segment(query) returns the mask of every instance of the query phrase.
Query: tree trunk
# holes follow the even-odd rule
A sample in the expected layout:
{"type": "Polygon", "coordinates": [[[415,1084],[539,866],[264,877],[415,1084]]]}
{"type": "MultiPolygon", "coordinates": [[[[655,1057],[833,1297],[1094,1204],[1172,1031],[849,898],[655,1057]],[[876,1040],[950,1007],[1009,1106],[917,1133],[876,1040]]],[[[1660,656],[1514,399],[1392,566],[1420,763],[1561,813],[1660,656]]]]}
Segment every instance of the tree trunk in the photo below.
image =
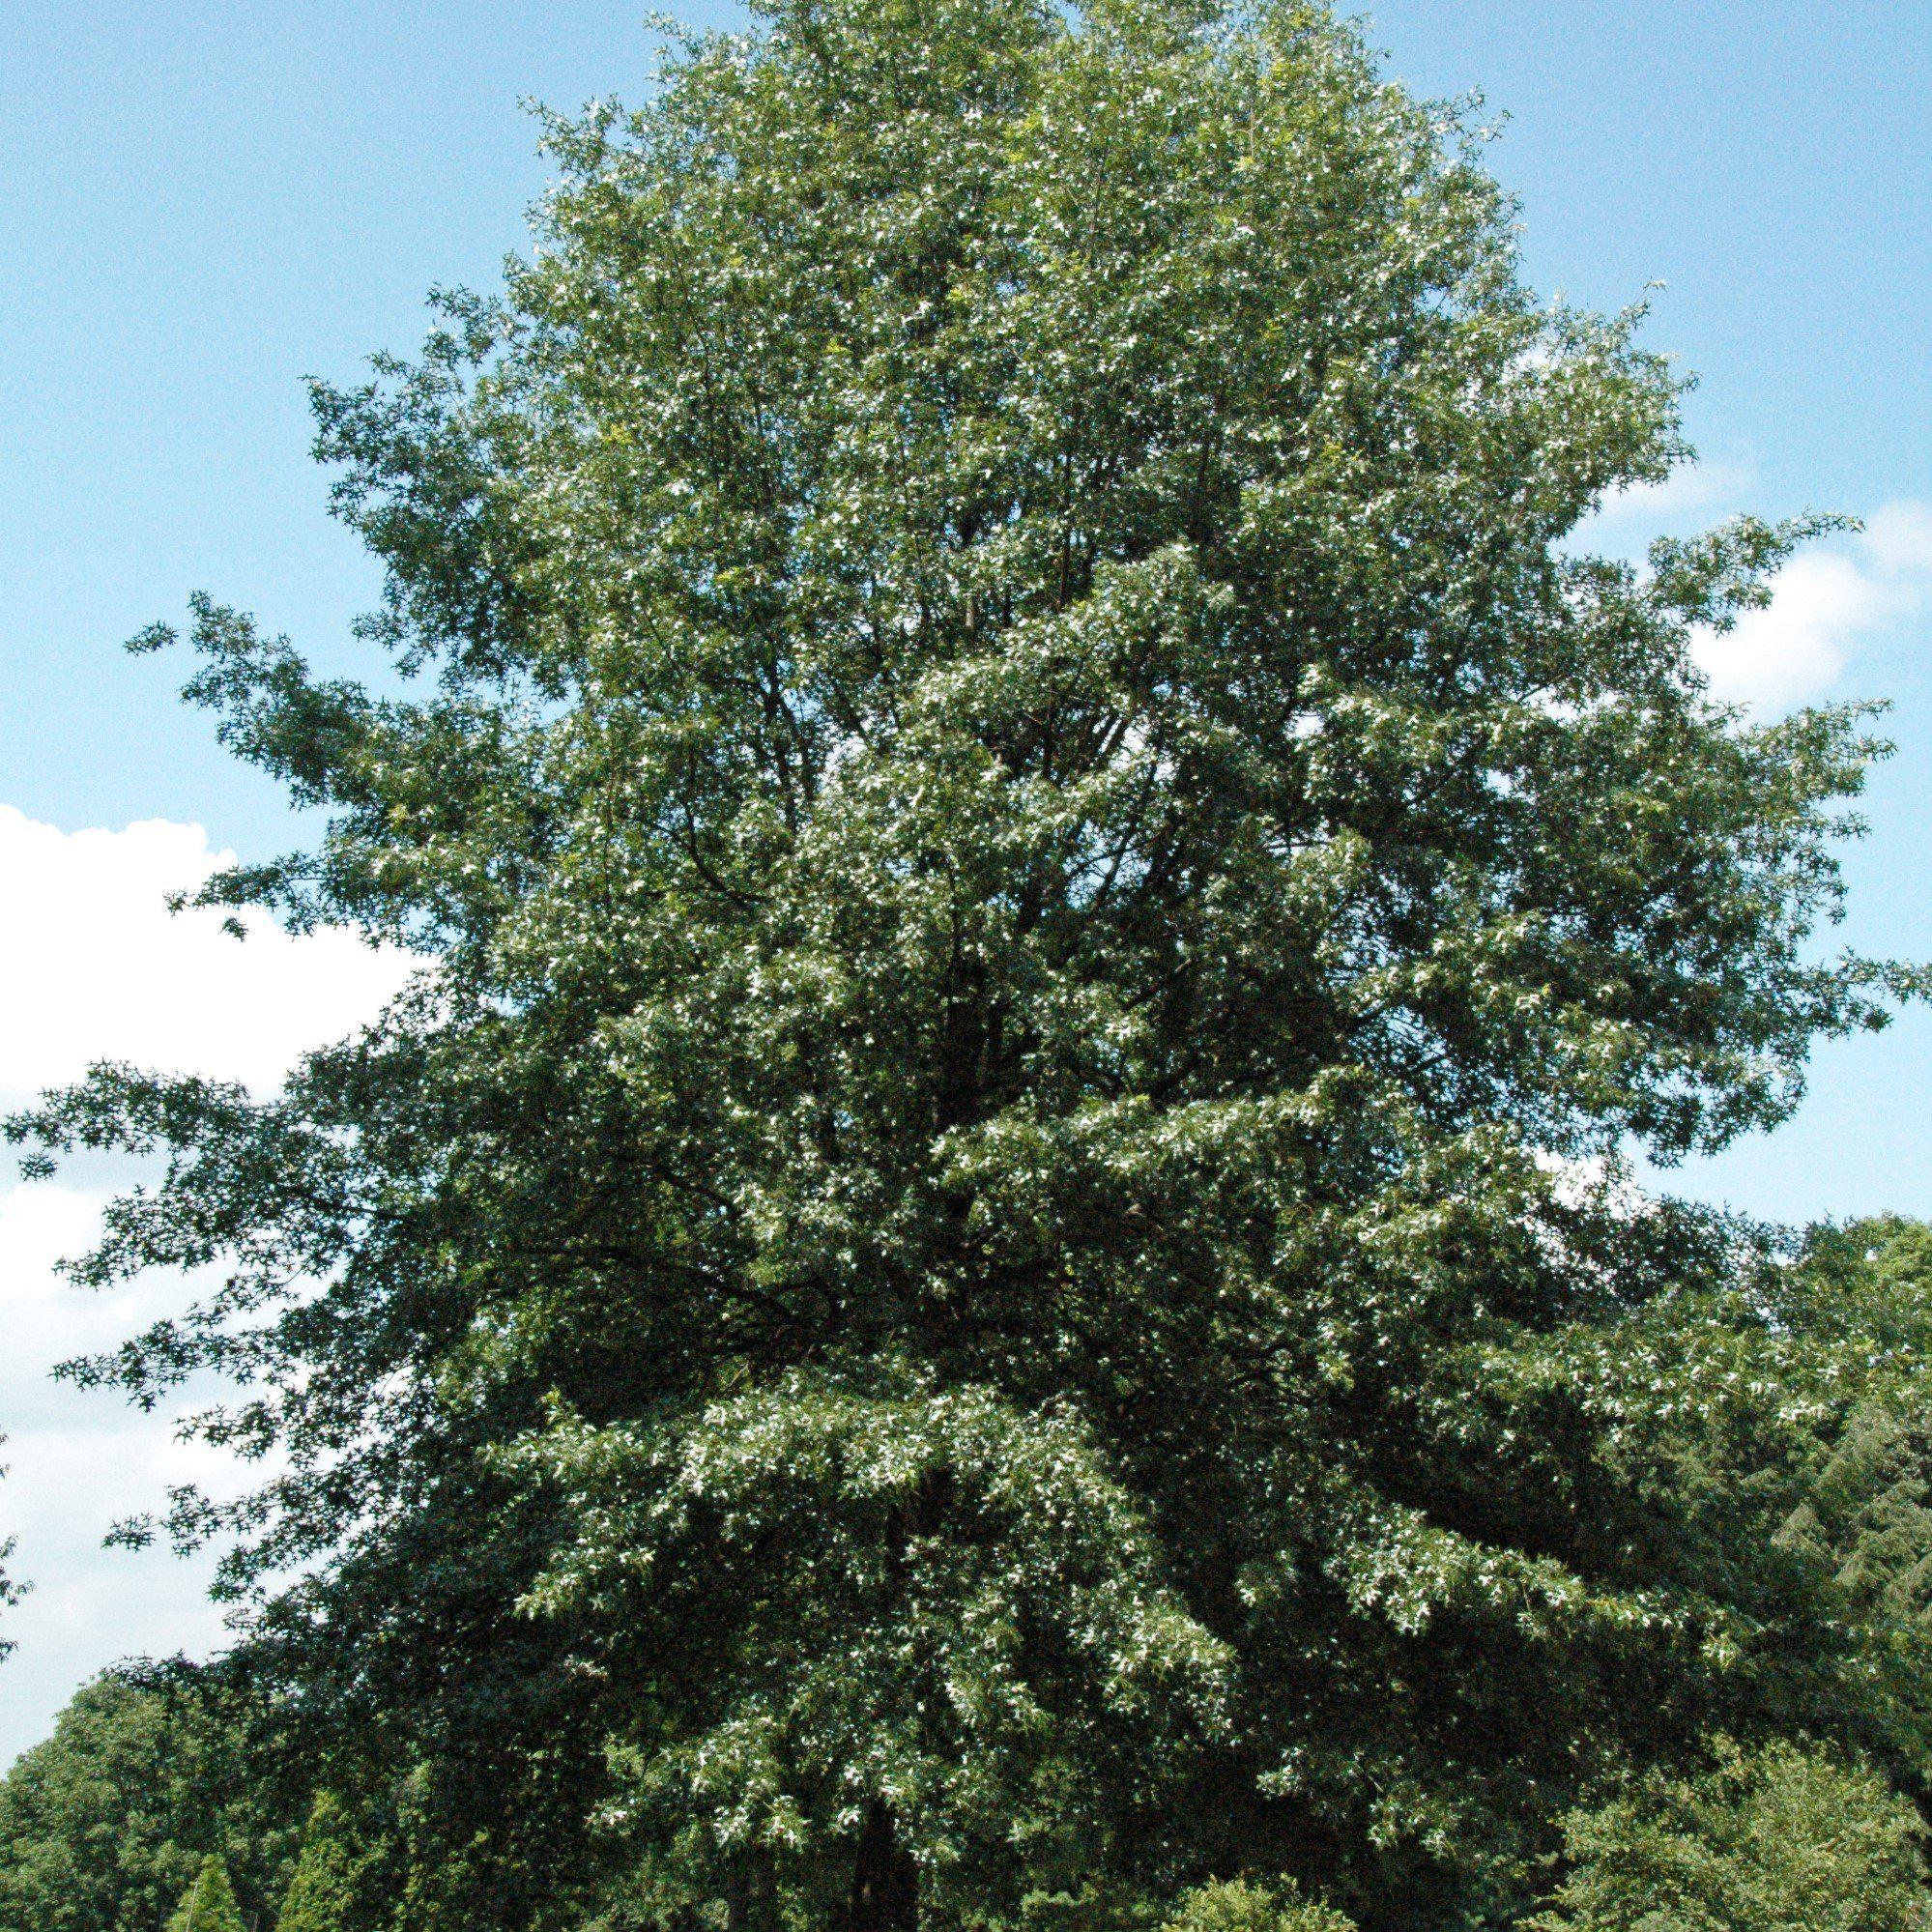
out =
{"type": "Polygon", "coordinates": [[[725,1932],[770,1932],[778,1923],[770,1860],[762,1851],[755,1850],[741,1857],[729,1871],[725,1887],[725,1932]]]}
{"type": "Polygon", "coordinates": [[[917,1872],[913,1860],[899,1841],[893,1810],[884,1802],[876,1800],[871,1803],[857,1846],[849,1922],[850,1932],[918,1932],[917,1872]]]}

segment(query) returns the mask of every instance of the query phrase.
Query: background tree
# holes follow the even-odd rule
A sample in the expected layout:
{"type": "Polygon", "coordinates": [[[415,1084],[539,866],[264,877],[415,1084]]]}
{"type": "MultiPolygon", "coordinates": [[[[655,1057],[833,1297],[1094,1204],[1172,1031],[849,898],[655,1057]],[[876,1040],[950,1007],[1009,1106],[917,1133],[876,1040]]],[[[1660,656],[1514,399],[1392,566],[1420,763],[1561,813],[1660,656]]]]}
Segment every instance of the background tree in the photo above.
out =
{"type": "Polygon", "coordinates": [[[1813,1491],[1826,1398],[1787,1399],[1828,1344],[1776,1312],[1785,1280],[1741,1230],[1577,1177],[1631,1137],[1664,1161],[1781,1117],[1816,1035],[1876,1023],[1912,975],[1810,947],[1839,895],[1832,847],[1876,743],[1855,709],[1755,726],[1709,703],[1688,642],[1766,595],[1766,574],[1815,526],[1741,522],[1629,569],[1568,547],[1596,502],[1682,459],[1673,379],[1620,320],[1541,306],[1517,279],[1511,210],[1454,114],[1408,99],[1320,8],[1180,0],[783,0],[754,37],[693,40],[647,108],[553,128],[563,179],[502,303],[452,299],[422,360],[316,400],[341,512],[389,566],[387,601],[362,633],[412,682],[391,695],[312,678],[292,649],[204,600],[191,684],[229,744],[331,814],[319,851],[217,879],[205,897],[412,942],[430,964],[377,1027],[307,1061],[277,1097],[109,1067],[14,1124],[41,1167],[76,1144],[159,1154],[165,1178],[119,1204],[81,1280],[217,1263],[224,1286],[91,1371],[141,1394],[211,1367],[243,1384],[205,1433],[287,1468],[234,1511],[179,1498],[175,1535],[239,1534],[227,1586],[302,1572],[258,1605],[249,1663],[280,1681],[318,1778],[395,1804],[409,1925],[685,1922],[905,1928],[1004,1922],[1031,1896],[1154,1901],[1246,1869],[1307,1880],[1374,1928],[1500,1922],[1532,1897],[1560,1815],[1614,1768],[1805,1727],[1920,1775],[1926,1703],[1815,1552],[1776,1539],[1813,1491]]]}
{"type": "Polygon", "coordinates": [[[1338,1913],[1290,1889],[1284,1897],[1268,1887],[1234,1879],[1206,1886],[1187,1895],[1164,1932],[1355,1932],[1352,1922],[1338,1913]]]}
{"type": "Polygon", "coordinates": [[[1644,1777],[1632,1794],[1566,1819],[1566,1855],[1571,1866],[1554,1910],[1530,1921],[1541,1932],[1918,1932],[1931,1922],[1920,1846],[1925,1828],[1912,1808],[1864,1769],[1781,1743],[1753,1755],[1720,1745],[1716,1767],[1688,1780],[1644,1777]]]}
{"type": "Polygon", "coordinates": [[[6,1932],[111,1932],[161,1927],[211,1857],[235,1876],[245,1922],[265,1929],[285,1883],[295,1839],[269,1775],[235,1713],[185,1685],[150,1689],[108,1676],[79,1690],[46,1741],[22,1754],[0,1782],[0,1927],[6,1932]]]}
{"type": "Polygon", "coordinates": [[[275,1922],[275,1932],[367,1932],[390,1925],[395,1878],[380,1834],[371,1832],[333,1794],[324,1793],[315,1802],[303,1834],[301,1852],[275,1922]]]}

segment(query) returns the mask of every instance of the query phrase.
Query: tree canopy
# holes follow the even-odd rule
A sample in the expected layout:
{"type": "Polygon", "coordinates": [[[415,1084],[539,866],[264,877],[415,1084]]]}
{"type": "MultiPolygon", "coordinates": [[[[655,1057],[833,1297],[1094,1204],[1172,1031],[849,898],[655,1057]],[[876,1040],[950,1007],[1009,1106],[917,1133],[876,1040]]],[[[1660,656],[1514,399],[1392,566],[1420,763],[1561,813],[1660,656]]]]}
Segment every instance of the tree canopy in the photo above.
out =
{"type": "MultiPolygon", "coordinates": [[[[243,1905],[259,1927],[285,1884],[295,1837],[287,1811],[237,1716],[185,1684],[151,1688],[106,1677],[80,1689],[48,1738],[22,1755],[0,1781],[0,1932],[159,1932],[211,1858],[239,1883],[243,1905]]],[[[196,1932],[217,1932],[213,1921],[196,1932]]]]}
{"type": "Polygon", "coordinates": [[[1816,1037],[1879,1024],[1913,973],[1823,951],[1850,799],[1881,746],[1856,707],[1755,724],[1711,702],[1689,646],[1752,604],[1811,524],[1738,522],[1629,567],[1572,540],[1603,495],[1682,461],[1677,382],[1624,317],[1543,304],[1519,280],[1511,204],[1480,164],[1480,130],[1389,83],[1353,32],[1302,0],[782,0],[751,34],[683,43],[648,104],[551,126],[562,179],[501,301],[451,297],[422,357],[315,398],[339,512],[388,568],[367,683],[322,679],[245,615],[199,600],[189,685],[231,747],[328,815],[316,851],[217,877],[203,897],[411,944],[425,966],[377,1025],[307,1059],[275,1095],[108,1065],[13,1124],[41,1169],[77,1146],[155,1156],[161,1178],[121,1200],[80,1280],[212,1267],[221,1285],[88,1372],[144,1397],[208,1368],[239,1385],[203,1431],[277,1468],[243,1505],[178,1498],[173,1534],[234,1539],[225,1586],[254,1602],[237,1669],[272,1687],[317,1782],[386,1810],[408,1926],[937,1927],[1126,1922],[1207,1881],[1283,1874],[1374,1931],[1502,1923],[1536,1900],[1568,1810],[1632,1763],[1695,1763],[1706,1737],[1812,1734],[1909,1785],[1927,1764],[1916,1554],[1848,1572],[1849,1490],[1883,1474],[1895,1514],[1918,1503],[1907,1401],[1919,1291],[1894,1283],[1877,1349],[1748,1230],[1622,1186],[1619,1148],[1672,1160],[1784,1115],[1816,1037]],[[1885,1444],[1826,1468],[1853,1423],[1885,1444]]]}

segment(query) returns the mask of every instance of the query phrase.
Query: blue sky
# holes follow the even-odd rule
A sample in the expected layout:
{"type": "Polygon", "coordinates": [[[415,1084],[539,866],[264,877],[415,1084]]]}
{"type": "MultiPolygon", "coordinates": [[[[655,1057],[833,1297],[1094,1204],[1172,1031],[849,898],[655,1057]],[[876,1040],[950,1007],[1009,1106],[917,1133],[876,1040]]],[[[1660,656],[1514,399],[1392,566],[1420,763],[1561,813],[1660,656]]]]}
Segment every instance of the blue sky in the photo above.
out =
{"type": "MultiPolygon", "coordinates": [[[[161,921],[155,902],[227,849],[261,854],[294,829],[269,786],[220,756],[204,718],[173,705],[165,664],[123,657],[120,641],[206,587],[337,667],[355,662],[347,622],[374,597],[374,573],[324,512],[326,478],[309,463],[303,376],[353,377],[367,351],[414,343],[432,284],[489,285],[544,177],[521,96],[562,104],[642,92],[649,66],[642,9],[596,0],[10,0],[0,201],[0,1104],[101,1049],[265,1075],[379,992],[394,963],[262,937],[240,965],[207,931],[161,921]]],[[[1527,272],[1543,290],[1618,308],[1660,279],[1650,338],[1702,377],[1688,416],[1705,465],[1659,496],[1617,506],[1597,534],[1617,550],[1739,509],[1837,508],[1873,518],[1872,533],[1808,558],[1772,617],[1717,670],[1765,706],[1811,696],[1889,696],[1899,752],[1869,793],[1870,839],[1851,855],[1853,944],[1932,957],[1924,855],[1932,822],[1932,384],[1925,375],[1932,299],[1932,14],[1918,4],[1595,0],[1384,0],[1370,24],[1397,74],[1435,96],[1481,90],[1509,122],[1492,162],[1523,199],[1527,272]]],[[[50,1256],[83,1238],[100,1195],[86,1175],[30,1196],[0,1181],[0,1427],[13,1434],[0,1513],[40,1590],[8,1623],[21,1649],[0,1671],[0,1764],[40,1734],[78,1680],[124,1651],[200,1647],[214,1632],[198,1566],[98,1552],[101,1531],[196,1464],[159,1420],[45,1384],[46,1363],[110,1339],[180,1287],[159,1283],[141,1306],[84,1306],[47,1276],[50,1256]]],[[[1675,1184],[1781,1219],[1932,1206],[1932,1019],[1912,1017],[1888,1034],[1825,1049],[1803,1111],[1782,1131],[1680,1174],[1675,1184]]],[[[685,19],[733,17],[684,3],[685,19]]]]}

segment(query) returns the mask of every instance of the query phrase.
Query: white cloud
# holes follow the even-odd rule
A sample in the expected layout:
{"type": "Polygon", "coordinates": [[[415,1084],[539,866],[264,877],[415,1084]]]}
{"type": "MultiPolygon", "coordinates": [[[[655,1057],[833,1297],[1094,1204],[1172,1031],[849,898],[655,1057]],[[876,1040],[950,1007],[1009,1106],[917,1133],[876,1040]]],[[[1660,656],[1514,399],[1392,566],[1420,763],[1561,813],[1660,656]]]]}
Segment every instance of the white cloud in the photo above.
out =
{"type": "Polygon", "coordinates": [[[0,1456],[9,1472],[0,1485],[0,1542],[17,1536],[20,1548],[9,1567],[34,1586],[25,1600],[6,1613],[4,1634],[19,1648],[0,1668],[0,1768],[43,1734],[74,1687],[123,1656],[208,1652],[222,1640],[220,1614],[208,1598],[213,1555],[183,1561],[162,1547],[133,1552],[103,1549],[102,1537],[121,1518],[164,1508],[170,1485],[197,1482],[216,1494],[232,1494],[247,1478],[232,1456],[176,1436],[180,1415],[192,1401],[158,1413],[143,1413],[107,1393],[83,1391],[51,1379],[58,1362],[105,1349],[189,1297],[181,1277],[156,1277],[104,1295],[77,1290],[54,1274],[54,1262],[88,1246],[107,1195],[54,1183],[0,1191],[0,1425],[10,1437],[0,1456]]]}
{"type": "MultiPolygon", "coordinates": [[[[147,1415],[105,1394],[53,1382],[57,1362],[107,1349],[192,1297],[191,1283],[160,1275],[105,1294],[77,1290],[54,1273],[56,1261],[90,1246],[108,1193],[66,1180],[0,1189],[0,1429],[12,1438],[0,1452],[0,1542],[14,1534],[21,1545],[10,1568],[33,1584],[33,1594],[6,1615],[5,1632],[19,1648],[0,1668],[0,1767],[43,1734],[76,1684],[124,1655],[203,1652],[220,1641],[220,1617],[206,1596],[213,1559],[177,1560],[167,1550],[103,1551],[101,1539],[118,1518],[165,1506],[168,1485],[193,1480],[215,1494],[233,1493],[250,1475],[226,1455],[176,1437],[177,1425],[198,1391],[174,1410],[147,1415]]],[[[242,1080],[260,1090],[273,1088],[303,1051],[340,1036],[375,1014],[413,964],[396,949],[373,950],[346,932],[294,937],[260,920],[238,941],[211,909],[167,913],[167,894],[196,887],[231,855],[212,849],[202,828],[158,821],[71,834],[0,805],[0,899],[10,917],[0,955],[0,1110],[105,1058],[242,1080]]]]}
{"type": "Polygon", "coordinates": [[[1932,505],[1897,501],[1873,513],[1862,533],[1832,549],[1808,552],[1795,559],[1777,577],[1769,607],[1745,613],[1728,632],[1700,634],[1693,651],[1717,699],[1773,712],[1825,696],[1863,648],[1889,627],[1932,607],[1932,505]]]}
{"type": "MultiPolygon", "coordinates": [[[[1729,632],[1699,634],[1692,649],[1719,700],[1773,713],[1829,693],[1865,646],[1892,626],[1932,607],[1932,504],[1897,500],[1872,513],[1861,535],[1796,558],[1778,576],[1770,607],[1745,614],[1729,632]]],[[[1681,464],[1661,481],[1612,492],[1574,535],[1577,548],[1641,562],[1652,537],[1703,528],[1747,505],[1758,479],[1749,464],[1715,461],[1681,464]]]]}
{"type": "Polygon", "coordinates": [[[1897,577],[1923,579],[1932,575],[1932,504],[1911,501],[1897,501],[1885,505],[1866,520],[1862,542],[1876,568],[1897,577]]]}
{"type": "Polygon", "coordinates": [[[196,887],[233,855],[212,849],[202,827],[158,821],[67,833],[0,804],[0,901],[8,909],[9,937],[0,951],[0,1099],[16,1100],[79,1074],[95,1059],[115,1059],[273,1086],[303,1050],[323,1044],[369,1017],[401,983],[410,961],[395,949],[373,950],[352,934],[332,930],[298,938],[255,918],[245,940],[222,931],[222,915],[214,909],[165,910],[169,892],[196,887]]]}

